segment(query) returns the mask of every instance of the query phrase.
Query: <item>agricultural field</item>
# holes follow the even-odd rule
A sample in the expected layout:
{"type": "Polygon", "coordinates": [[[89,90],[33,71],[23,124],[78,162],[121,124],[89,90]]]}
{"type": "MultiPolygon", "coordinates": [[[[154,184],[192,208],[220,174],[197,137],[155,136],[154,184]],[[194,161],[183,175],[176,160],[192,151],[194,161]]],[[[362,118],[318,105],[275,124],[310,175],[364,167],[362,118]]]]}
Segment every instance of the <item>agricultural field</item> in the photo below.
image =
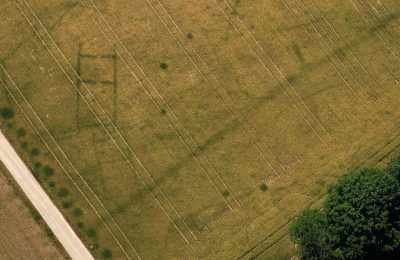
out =
{"type": "Polygon", "coordinates": [[[0,164],[0,201],[1,205],[0,214],[0,231],[2,235],[0,238],[0,259],[19,259],[23,260],[34,259],[68,259],[65,253],[46,229],[45,224],[40,218],[37,212],[32,209],[27,199],[20,195],[22,192],[17,189],[9,174],[5,170],[4,166],[0,164]]]}
{"type": "Polygon", "coordinates": [[[290,259],[296,251],[288,236],[289,223],[305,208],[318,206],[330,184],[345,172],[364,166],[374,166],[391,157],[399,148],[400,99],[400,7],[396,0],[347,0],[329,1],[307,0],[206,0],[202,1],[148,0],[126,1],[74,0],[2,0],[0,4],[0,105],[4,114],[0,126],[83,240],[98,258],[135,259],[290,259]]]}

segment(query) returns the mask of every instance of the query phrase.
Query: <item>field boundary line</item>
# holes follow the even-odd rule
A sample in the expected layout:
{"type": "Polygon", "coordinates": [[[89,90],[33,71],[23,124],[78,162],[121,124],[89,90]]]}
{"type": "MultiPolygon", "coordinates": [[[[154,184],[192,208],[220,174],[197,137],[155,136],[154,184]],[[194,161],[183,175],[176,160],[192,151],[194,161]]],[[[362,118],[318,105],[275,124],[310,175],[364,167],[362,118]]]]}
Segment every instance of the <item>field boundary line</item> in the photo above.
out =
{"type": "MultiPolygon", "coordinates": [[[[222,95],[218,92],[218,88],[214,87],[212,83],[208,80],[205,74],[199,67],[194,60],[188,53],[182,45],[179,40],[171,30],[166,23],[154,6],[156,6],[149,1],[151,0],[146,0],[154,12],[157,16],[162,22],[164,26],[172,37],[176,41],[187,57],[212,89],[221,101],[226,109],[234,120],[237,121],[246,138],[250,141],[260,155],[262,159],[266,162],[268,167],[271,168],[275,175],[280,176],[276,170],[272,165],[265,155],[261,150],[253,138],[246,129],[240,117],[241,115],[237,111],[238,117],[235,113],[229,106],[222,95]]],[[[190,42],[185,41],[189,47],[188,49],[194,53],[205,67],[207,73],[211,74],[212,79],[217,83],[220,88],[227,97],[228,101],[234,106],[234,110],[238,111],[232,98],[229,94],[226,89],[216,77],[213,72],[190,42]]],[[[155,0],[162,9],[172,23],[178,31],[181,37],[185,37],[184,34],[180,28],[176,23],[172,16],[166,9],[163,4],[159,0],[155,0]]],[[[286,173],[286,170],[280,162],[281,161],[277,160],[282,170],[286,173]]],[[[270,150],[269,150],[275,159],[278,157],[270,150]]]]}
{"type": "MultiPolygon", "coordinates": [[[[326,17],[320,9],[315,3],[314,0],[308,0],[312,3],[310,5],[314,7],[318,12],[322,18],[329,27],[332,30],[339,40],[343,42],[347,48],[347,49],[352,56],[360,66],[362,69],[375,84],[379,87],[380,87],[379,90],[383,92],[386,97],[387,95],[387,94],[383,86],[378,82],[376,80],[366,68],[356,55],[354,53],[351,49],[352,48],[348,47],[346,41],[340,35],[326,17]]],[[[378,97],[380,95],[376,94],[377,98],[378,97]]]]}
{"type": "MultiPolygon", "coordinates": [[[[400,46],[396,40],[389,31],[386,26],[382,23],[382,19],[384,19],[381,14],[380,12],[376,12],[376,15],[371,8],[364,2],[361,4],[372,16],[379,24],[383,30],[394,44],[396,47],[398,53],[400,49],[400,46]]],[[[376,10],[369,0],[366,0],[372,8],[376,10]]]]}
{"type": "Polygon", "coordinates": [[[286,8],[298,21],[300,23],[303,30],[313,42],[318,49],[323,52],[325,56],[329,59],[330,63],[336,72],[345,84],[345,85],[357,98],[362,104],[364,107],[368,109],[367,105],[361,97],[353,88],[349,83],[348,81],[340,71],[337,66],[332,60],[330,56],[317,42],[311,35],[304,25],[301,21],[301,20],[293,11],[284,0],[281,0],[282,3],[286,8]]]}
{"type": "MultiPolygon", "coordinates": [[[[219,196],[223,199],[225,203],[232,212],[234,210],[229,204],[218,188],[215,183],[207,172],[204,167],[198,160],[195,154],[197,151],[204,156],[205,160],[209,164],[213,167],[209,162],[207,158],[202,151],[198,146],[194,139],[186,129],[180,120],[175,113],[170,107],[163,97],[144,72],[140,65],[136,61],[122,42],[118,36],[112,29],[110,25],[101,13],[102,12],[98,11],[104,21],[119,43],[123,48],[135,65],[141,72],[142,74],[152,87],[152,88],[162,102],[168,110],[182,127],[192,143],[196,146],[196,149],[193,151],[183,139],[182,135],[179,132],[173,125],[170,119],[164,114],[163,115],[164,117],[179,136],[181,140],[195,160],[207,177],[219,196]]],[[[151,99],[154,105],[161,111],[160,107],[157,103],[154,98],[139,79],[120,52],[116,49],[117,54],[121,57],[125,65],[144,91],[151,99]]],[[[101,31],[109,43],[110,45],[114,46],[110,39],[94,17],[92,15],[92,18],[101,31]]],[[[225,183],[214,168],[214,172],[225,188],[229,191],[229,189],[225,183]]],[[[240,206],[240,204],[234,196],[234,198],[236,203],[240,206]]],[[[96,5],[92,5],[97,9],[98,10],[96,5]]],[[[83,5],[85,6],[82,1],[80,0],[83,5]]]]}
{"type": "Polygon", "coordinates": [[[376,31],[375,26],[372,25],[370,21],[366,18],[365,17],[357,6],[354,2],[353,0],[349,0],[352,5],[356,10],[357,12],[362,18],[371,28],[373,32],[377,35],[387,48],[397,59],[399,58],[398,56],[393,50],[387,42],[382,38],[381,34],[378,33],[378,31],[376,31]]]}
{"type": "MultiPolygon", "coordinates": [[[[297,7],[303,15],[310,23],[314,30],[334,55],[345,70],[349,75],[351,79],[355,80],[356,83],[368,97],[371,101],[374,101],[374,99],[362,85],[354,74],[356,72],[352,66],[350,65],[346,65],[345,61],[347,60],[345,55],[340,51],[338,52],[342,55],[343,60],[337,55],[334,49],[338,47],[333,40],[330,35],[317,21],[315,17],[310,10],[309,12],[308,12],[311,16],[313,20],[312,22],[310,19],[300,6],[299,3],[300,2],[302,6],[308,9],[308,7],[301,1],[294,0],[295,3],[297,7]],[[326,35],[326,38],[324,38],[319,30],[318,31],[317,27],[326,35]],[[329,43],[326,39],[327,38],[329,39],[329,43]],[[316,28],[314,24],[317,24],[316,28]],[[351,68],[353,72],[350,71],[351,68]]],[[[368,85],[361,76],[360,78],[368,88],[370,90],[371,90],[368,85]]]]}
{"type": "Polygon", "coordinates": [[[322,129],[324,133],[328,135],[329,139],[334,140],[334,139],[320,121],[309,108],[301,97],[292,85],[285,76],[284,74],[259,43],[258,41],[251,32],[246,25],[229,4],[224,0],[223,1],[228,8],[240,23],[245,30],[252,39],[253,41],[262,52],[263,54],[272,65],[285,82],[283,83],[278,80],[276,76],[272,71],[265,63],[257,52],[256,49],[251,46],[239,29],[229,17],[217,1],[218,0],[213,0],[217,7],[219,11],[223,14],[225,18],[243,40],[259,61],[267,71],[273,78],[278,84],[280,88],[298,112],[312,129],[314,133],[316,133],[321,141],[326,144],[326,142],[311,123],[311,122],[300,110],[299,106],[295,103],[293,99],[288,92],[283,86],[287,84],[293,92],[295,96],[295,99],[298,99],[303,107],[307,110],[305,114],[311,115],[311,119],[316,122],[318,126],[322,129]]]}
{"type": "MultiPolygon", "coordinates": [[[[116,237],[114,233],[108,226],[103,218],[99,212],[91,202],[87,196],[72,177],[68,172],[65,167],[61,162],[44,138],[20,104],[2,79],[0,81],[12,98],[18,107],[40,138],[54,158],[60,166],[64,172],[88,203],[96,214],[101,220],[111,234],[114,239],[117,243],[128,259],[131,259],[116,237]]],[[[104,209],[107,213],[114,224],[119,227],[109,212],[105,207],[103,203],[99,200],[97,196],[81,175],[76,169],[71,162],[49,131],[40,118],[27,101],[25,101],[38,120],[57,147],[61,152],[75,172],[79,177],[85,185],[94,196],[99,203],[104,209]]],[[[8,74],[0,62],[1,69],[9,76],[7,76],[23,98],[25,100],[25,96],[23,96],[18,87],[12,78],[8,74]]],[[[140,259],[142,258],[139,255],[136,256],[140,259]]],[[[136,252],[135,248],[133,252],[136,252]]]]}
{"type": "MultiPolygon", "coordinates": [[[[123,156],[127,162],[141,181],[143,185],[144,185],[160,207],[163,212],[167,217],[188,245],[194,253],[194,249],[192,245],[176,224],[172,219],[156,196],[151,192],[151,190],[144,180],[140,175],[137,170],[133,165],[112,136],[109,130],[108,131],[104,124],[93,109],[89,104],[84,95],[77,89],[78,92],[87,105],[101,125],[107,134],[111,139],[123,156]]],[[[40,34],[36,29],[31,22],[26,16],[24,12],[20,9],[24,16],[29,22],[31,26],[35,31],[37,35],[40,39],[53,58],[62,70],[73,86],[76,87],[74,82],[65,70],[61,65],[49,48],[40,34]]],[[[110,123],[114,128],[117,133],[123,140],[126,143],[125,139],[124,139],[118,130],[119,129],[115,129],[115,125],[111,121],[106,113],[99,104],[93,95],[90,91],[85,83],[82,83],[91,95],[95,103],[99,106],[103,113],[110,123]]],[[[64,55],[59,49],[58,45],[54,41],[51,36],[48,32],[43,26],[40,21],[39,22],[50,39],[59,51],[59,52],[63,57],[75,73],[76,75],[76,72],[73,67],[69,62],[64,55]]],[[[20,7],[16,1],[16,0],[13,1],[20,7]]],[[[135,154],[133,154],[135,158],[137,158],[135,154]]],[[[139,164],[142,163],[138,160],[139,164]]]]}

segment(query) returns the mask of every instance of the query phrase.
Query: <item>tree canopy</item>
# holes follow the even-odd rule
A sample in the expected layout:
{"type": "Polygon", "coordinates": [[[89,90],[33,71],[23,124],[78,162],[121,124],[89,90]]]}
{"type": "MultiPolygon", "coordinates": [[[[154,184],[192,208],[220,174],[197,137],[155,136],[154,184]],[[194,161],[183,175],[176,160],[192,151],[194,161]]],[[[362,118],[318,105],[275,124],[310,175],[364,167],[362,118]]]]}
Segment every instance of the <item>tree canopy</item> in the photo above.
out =
{"type": "Polygon", "coordinates": [[[400,245],[400,185],[397,178],[400,169],[399,165],[400,159],[398,158],[390,163],[387,171],[378,169],[364,169],[344,175],[334,186],[330,188],[322,210],[307,210],[291,225],[291,239],[300,246],[300,254],[303,259],[379,259],[383,258],[394,259],[395,254],[399,253],[400,245]]]}

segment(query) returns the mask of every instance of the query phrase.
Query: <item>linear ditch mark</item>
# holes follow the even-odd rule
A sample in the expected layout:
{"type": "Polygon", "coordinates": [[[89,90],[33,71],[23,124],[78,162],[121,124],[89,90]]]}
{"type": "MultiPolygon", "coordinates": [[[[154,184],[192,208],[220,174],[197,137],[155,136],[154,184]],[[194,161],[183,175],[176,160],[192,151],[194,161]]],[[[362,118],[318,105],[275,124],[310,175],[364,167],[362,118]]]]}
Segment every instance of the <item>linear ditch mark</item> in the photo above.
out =
{"type": "Polygon", "coordinates": [[[260,63],[265,71],[277,82],[280,89],[300,116],[316,135],[321,142],[325,143],[334,140],[330,133],[326,129],[314,113],[310,109],[278,66],[274,62],[248,28],[228,3],[224,0],[222,4],[218,2],[222,1],[213,0],[220,12],[242,39],[260,63]]]}
{"type": "MultiPolygon", "coordinates": [[[[335,60],[331,57],[333,56],[337,56],[336,51],[337,53],[338,49],[334,50],[331,51],[330,56],[328,53],[323,47],[321,47],[317,40],[313,37],[312,36],[309,30],[309,29],[304,26],[300,17],[293,10],[287,3],[285,0],[281,0],[282,3],[285,7],[296,20],[300,23],[303,30],[312,41],[317,48],[328,58],[329,62],[339,77],[340,77],[344,84],[343,88],[344,88],[354,95],[362,104],[365,108],[369,108],[368,107],[366,103],[360,94],[354,89],[346,78],[341,71],[339,67],[334,61],[335,60]]],[[[312,22],[309,20],[307,21],[311,23],[313,29],[319,34],[312,22]]],[[[347,94],[343,92],[343,93],[347,98],[347,94]]],[[[302,14],[303,14],[304,17],[304,11],[302,14]]]]}
{"type": "MultiPolygon", "coordinates": [[[[89,92],[91,98],[88,101],[82,93],[80,95],[87,105],[104,130],[109,136],[132,169],[134,174],[141,180],[143,185],[148,188],[149,187],[141,175],[144,171],[146,177],[147,176],[152,179],[147,170],[137,156],[133,152],[131,148],[111,120],[107,114],[92,94],[88,86],[83,83],[86,92],[89,92]],[[126,155],[117,141],[124,145],[123,149],[129,151],[130,155],[126,155]],[[131,155],[135,160],[133,163],[129,158],[131,155]],[[140,172],[136,169],[141,168],[140,172]],[[96,105],[94,109],[93,105],[96,105]]],[[[72,79],[71,74],[76,76],[77,74],[75,70],[58,46],[52,37],[28,4],[24,1],[29,10],[39,24],[33,25],[32,21],[28,18],[26,14],[28,11],[23,11],[20,4],[16,1],[14,1],[20,11],[48,51],[74,88],[78,90],[73,79],[72,79]],[[44,36],[38,31],[42,31],[45,36],[44,36]],[[50,40],[50,44],[45,42],[50,40]]],[[[182,219],[166,197],[163,196],[168,203],[163,205],[148,189],[150,194],[156,201],[162,211],[185,241],[190,248],[194,253],[194,249],[191,242],[188,240],[187,235],[184,235],[181,230],[174,222],[167,210],[174,214],[174,218],[180,219],[185,224],[182,219]]],[[[190,229],[187,231],[193,234],[190,229]]],[[[129,244],[130,241],[126,239],[129,244]]]]}
{"type": "Polygon", "coordinates": [[[245,139],[249,140],[251,144],[256,150],[266,165],[266,168],[270,168],[277,177],[281,174],[287,172],[277,157],[270,149],[262,150],[257,142],[245,126],[243,116],[238,111],[238,109],[233,100],[226,89],[217,78],[213,72],[187,38],[187,37],[176,23],[171,14],[170,14],[159,0],[146,0],[154,12],[172,37],[178,44],[189,60],[206,82],[212,89],[217,96],[219,100],[235,122],[236,120],[245,139]]]}
{"type": "MultiPolygon", "coordinates": [[[[81,43],[79,46],[76,69],[76,84],[78,89],[77,94],[77,128],[79,132],[80,126],[80,116],[81,112],[80,110],[81,106],[80,104],[82,101],[79,93],[81,90],[82,84],[88,85],[92,85],[92,87],[99,87],[96,85],[100,84],[110,86],[112,87],[112,122],[117,125],[117,67],[117,56],[114,49],[112,54],[106,54],[98,55],[90,53],[82,53],[82,49],[83,45],[81,43]],[[82,78],[82,68],[81,64],[83,60],[87,60],[90,62],[98,59],[107,60],[111,60],[112,66],[112,80],[101,80],[90,78],[82,78]]],[[[95,124],[94,127],[98,127],[95,124]]]]}
{"type": "Polygon", "coordinates": [[[198,147],[197,143],[182,123],[181,121],[152,82],[147,76],[140,65],[139,65],[125,45],[115,32],[94,3],[91,1],[91,10],[81,1],[83,6],[84,6],[90,15],[92,15],[94,21],[101,31],[111,46],[115,46],[116,52],[131,74],[148,96],[156,108],[162,113],[163,117],[178,136],[190,154],[195,155],[196,151],[199,153],[199,156],[193,156],[193,158],[207,178],[209,180],[210,184],[229,209],[233,210],[234,205],[241,206],[235,195],[231,191],[207,157],[198,147]],[[99,24],[98,20],[102,21],[103,27],[99,24]],[[97,19],[93,15],[93,13],[97,14],[97,19]],[[163,107],[166,112],[161,112],[163,107]],[[136,76],[140,74],[140,78],[136,76]]]}
{"type": "MultiPolygon", "coordinates": [[[[339,48],[339,51],[342,52],[341,49],[347,49],[350,54],[356,62],[362,69],[362,70],[367,76],[378,88],[374,91],[370,88],[369,88],[373,94],[378,100],[380,97],[380,92],[384,93],[382,94],[386,94],[386,93],[381,83],[376,80],[366,68],[356,55],[354,53],[351,49],[351,47],[348,42],[344,40],[342,36],[339,35],[339,34],[333,26],[328,20],[323,13],[319,7],[315,4],[313,0],[309,0],[310,2],[309,6],[311,6],[315,8],[320,16],[315,18],[315,20],[318,24],[320,23],[316,20],[322,17],[324,23],[328,25],[328,29],[325,30],[329,31],[330,30],[336,36],[336,40],[341,43],[344,44],[342,48],[339,48]]],[[[303,5],[305,4],[302,1],[303,5]]],[[[310,7],[307,8],[310,9],[310,7]]],[[[341,44],[336,44],[339,45],[341,44]]]]}
{"type": "Polygon", "coordinates": [[[361,92],[360,96],[364,95],[368,98],[366,99],[374,102],[377,98],[366,89],[367,88],[371,91],[368,84],[367,84],[362,77],[361,79],[364,83],[360,83],[357,76],[359,74],[354,70],[353,66],[346,66],[346,56],[341,48],[337,49],[336,43],[333,40],[328,32],[322,27],[320,23],[316,23],[316,19],[314,15],[306,5],[301,1],[294,0],[295,4],[302,14],[305,19],[311,23],[312,23],[312,27],[318,36],[322,41],[328,48],[328,52],[333,53],[332,61],[337,61],[340,67],[344,68],[345,72],[343,74],[347,73],[350,79],[355,81],[356,85],[360,87],[357,89],[361,92]],[[336,48],[338,51],[334,51],[336,48]]]}

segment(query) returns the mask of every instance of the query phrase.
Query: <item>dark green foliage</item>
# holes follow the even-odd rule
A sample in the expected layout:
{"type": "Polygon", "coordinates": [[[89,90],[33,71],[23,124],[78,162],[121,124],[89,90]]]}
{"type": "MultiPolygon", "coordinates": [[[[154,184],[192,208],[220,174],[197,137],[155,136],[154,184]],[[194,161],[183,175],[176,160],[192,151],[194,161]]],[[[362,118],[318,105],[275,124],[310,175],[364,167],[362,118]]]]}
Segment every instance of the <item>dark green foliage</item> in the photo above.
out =
{"type": "Polygon", "coordinates": [[[299,218],[294,221],[291,227],[290,231],[290,235],[293,241],[300,245],[300,254],[302,259],[322,259],[332,259],[332,252],[331,248],[329,244],[329,237],[327,229],[326,230],[327,221],[324,215],[321,211],[317,210],[305,210],[299,218]]]}
{"type": "Polygon", "coordinates": [[[262,183],[259,187],[261,191],[266,192],[268,190],[268,186],[264,183],[262,183]]]}
{"type": "Polygon", "coordinates": [[[97,234],[96,230],[93,228],[89,228],[86,233],[87,233],[88,236],[92,238],[95,238],[97,234]]]}
{"type": "Polygon", "coordinates": [[[163,63],[160,64],[160,68],[164,70],[166,70],[168,68],[168,64],[167,64],[163,62],[163,63]]]}
{"type": "Polygon", "coordinates": [[[39,149],[37,148],[33,148],[31,151],[31,156],[38,156],[40,153],[39,149]]]}
{"type": "Polygon", "coordinates": [[[400,154],[394,158],[388,165],[386,169],[390,174],[396,178],[399,183],[400,181],[400,154]]]}
{"type": "Polygon", "coordinates": [[[55,187],[55,183],[53,181],[49,181],[48,184],[49,187],[51,188],[55,187]]]}
{"type": "MultiPolygon", "coordinates": [[[[314,210],[306,210],[291,226],[291,238],[300,245],[302,259],[393,259],[400,251],[400,185],[394,176],[385,171],[376,169],[364,169],[343,176],[329,191],[322,211],[314,210]]],[[[397,169],[392,162],[388,169],[397,169]]]]}
{"type": "Polygon", "coordinates": [[[50,177],[50,176],[54,175],[54,171],[52,167],[48,165],[45,165],[43,168],[44,171],[46,176],[50,177]]]}
{"type": "Polygon", "coordinates": [[[7,122],[6,127],[9,128],[13,128],[14,127],[14,123],[12,122],[7,122]]]}
{"type": "Polygon", "coordinates": [[[66,188],[61,188],[57,193],[58,196],[60,197],[64,197],[68,196],[69,192],[66,188]]]}
{"type": "Polygon", "coordinates": [[[164,116],[167,112],[167,110],[163,108],[162,107],[161,112],[164,116]]]}
{"type": "Polygon", "coordinates": [[[73,215],[76,217],[80,217],[83,213],[82,209],[78,208],[75,208],[73,211],[73,215]]]}
{"type": "Polygon", "coordinates": [[[228,190],[224,190],[222,193],[222,196],[226,198],[227,197],[231,194],[230,193],[228,190]]]}
{"type": "Polygon", "coordinates": [[[335,250],[335,254],[340,258],[351,259],[381,259],[400,247],[400,189],[399,184],[394,177],[384,171],[376,169],[363,169],[363,170],[344,175],[339,181],[329,192],[328,197],[324,205],[324,210],[327,218],[331,244],[335,250]]]}
{"type": "Polygon", "coordinates": [[[191,40],[192,38],[193,40],[193,34],[192,33],[188,33],[187,36],[187,38],[191,40]]]}
{"type": "Polygon", "coordinates": [[[28,143],[26,142],[21,142],[20,146],[21,144],[21,148],[25,149],[24,150],[28,147],[28,143]]]}
{"type": "Polygon", "coordinates": [[[35,210],[30,210],[32,216],[35,221],[38,221],[42,219],[41,215],[35,210]]]}
{"type": "Polygon", "coordinates": [[[63,205],[63,208],[67,209],[71,207],[72,206],[72,202],[68,201],[64,201],[66,202],[63,202],[62,207],[63,205]]]}
{"type": "Polygon", "coordinates": [[[49,238],[55,237],[54,236],[54,234],[50,228],[46,228],[46,233],[49,238]]]}
{"type": "Polygon", "coordinates": [[[34,164],[34,168],[36,169],[40,169],[42,166],[43,165],[39,162],[35,162],[34,164]]]}
{"type": "Polygon", "coordinates": [[[112,257],[112,252],[109,250],[108,249],[104,249],[101,254],[102,258],[107,259],[111,259],[112,257]]]}
{"type": "Polygon", "coordinates": [[[17,131],[17,135],[20,137],[22,137],[26,136],[26,130],[23,128],[19,128],[17,131]]]}
{"type": "Polygon", "coordinates": [[[79,229],[83,229],[84,227],[84,223],[83,222],[79,222],[78,221],[77,226],[79,229]]]}
{"type": "Polygon", "coordinates": [[[9,120],[7,119],[12,119],[14,116],[14,112],[11,108],[5,107],[0,109],[0,116],[4,119],[9,120]]]}

